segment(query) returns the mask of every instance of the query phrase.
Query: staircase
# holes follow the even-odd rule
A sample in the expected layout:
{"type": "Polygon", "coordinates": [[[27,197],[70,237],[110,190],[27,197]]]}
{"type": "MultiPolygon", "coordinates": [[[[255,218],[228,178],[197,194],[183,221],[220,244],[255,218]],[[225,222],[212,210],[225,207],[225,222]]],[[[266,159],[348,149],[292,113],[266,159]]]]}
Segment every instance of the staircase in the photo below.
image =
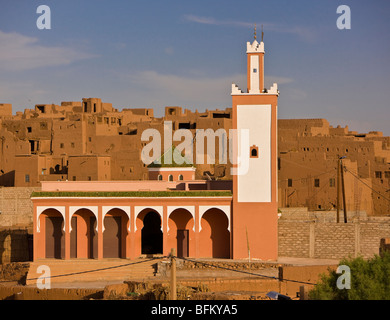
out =
{"type": "MultiPolygon", "coordinates": [[[[46,272],[37,273],[38,266],[47,266],[50,268],[50,284],[85,282],[102,282],[106,283],[130,280],[145,280],[155,278],[156,269],[155,265],[162,259],[150,259],[141,257],[133,260],[121,259],[105,259],[101,260],[85,259],[72,259],[68,260],[50,259],[39,260],[31,263],[27,277],[26,285],[34,287],[37,283],[37,278],[49,276],[46,272]]],[[[44,280],[40,280],[40,283],[44,283],[44,280]]]]}

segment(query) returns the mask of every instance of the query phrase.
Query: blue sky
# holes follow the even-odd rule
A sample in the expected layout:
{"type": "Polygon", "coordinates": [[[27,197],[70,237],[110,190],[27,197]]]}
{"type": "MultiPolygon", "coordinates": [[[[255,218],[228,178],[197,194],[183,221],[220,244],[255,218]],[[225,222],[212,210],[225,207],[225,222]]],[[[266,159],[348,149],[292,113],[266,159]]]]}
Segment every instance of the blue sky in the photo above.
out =
{"type": "Polygon", "coordinates": [[[372,130],[383,131],[385,135],[390,135],[390,84],[390,21],[390,1],[285,0],[263,1],[200,0],[194,1],[164,0],[121,1],[115,0],[0,0],[0,103],[12,103],[14,113],[41,103],[59,104],[63,101],[79,101],[83,98],[97,97],[119,109],[126,107],[153,107],[157,116],[161,116],[165,106],[181,106],[192,110],[221,109],[231,106],[231,82],[237,83],[241,89],[246,89],[246,41],[253,41],[253,24],[264,27],[266,85],[278,82],[281,95],[279,101],[279,118],[327,118],[332,126],[349,125],[350,130],[365,132],[372,130]],[[351,10],[351,30],[339,30],[336,25],[338,5],[347,4],[351,10]],[[51,10],[51,30],[39,30],[35,24],[39,16],[36,12],[38,5],[48,5],[51,10]]]}

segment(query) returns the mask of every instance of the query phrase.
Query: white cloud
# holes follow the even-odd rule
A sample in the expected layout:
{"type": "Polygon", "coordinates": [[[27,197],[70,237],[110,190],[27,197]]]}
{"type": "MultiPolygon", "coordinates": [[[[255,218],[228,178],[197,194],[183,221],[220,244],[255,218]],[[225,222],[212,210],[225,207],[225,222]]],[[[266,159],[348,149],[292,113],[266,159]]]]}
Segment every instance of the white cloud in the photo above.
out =
{"type": "Polygon", "coordinates": [[[79,51],[73,48],[57,46],[50,47],[39,44],[38,38],[26,36],[15,32],[11,33],[6,33],[0,30],[0,69],[13,71],[17,71],[33,69],[45,67],[64,65],[69,65],[75,61],[94,57],[95,55],[79,51]]]}

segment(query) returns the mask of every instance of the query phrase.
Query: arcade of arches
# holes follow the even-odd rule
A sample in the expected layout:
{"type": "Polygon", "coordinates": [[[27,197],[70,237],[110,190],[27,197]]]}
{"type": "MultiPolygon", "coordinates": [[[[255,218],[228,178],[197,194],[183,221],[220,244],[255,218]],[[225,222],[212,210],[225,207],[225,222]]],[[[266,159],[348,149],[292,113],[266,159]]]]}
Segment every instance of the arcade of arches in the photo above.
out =
{"type": "Polygon", "coordinates": [[[230,214],[231,198],[219,200],[217,204],[207,203],[200,205],[195,203],[182,206],[172,203],[147,205],[112,205],[108,199],[102,199],[103,203],[96,205],[96,201],[84,205],[72,203],[58,197],[53,205],[44,200],[34,200],[34,260],[47,258],[62,259],[70,259],[135,258],[143,255],[156,254],[169,255],[171,248],[175,248],[179,257],[197,257],[231,258],[231,234],[230,229],[231,219],[230,214]]]}

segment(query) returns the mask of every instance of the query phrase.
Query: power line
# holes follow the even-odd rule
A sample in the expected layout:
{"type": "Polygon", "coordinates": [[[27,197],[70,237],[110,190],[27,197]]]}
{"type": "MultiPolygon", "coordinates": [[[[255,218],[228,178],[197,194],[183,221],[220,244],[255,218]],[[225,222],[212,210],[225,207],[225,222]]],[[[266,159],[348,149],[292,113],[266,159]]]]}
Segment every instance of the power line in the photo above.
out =
{"type": "Polygon", "coordinates": [[[390,199],[386,197],[382,194],[374,189],[370,186],[357,176],[348,169],[345,166],[344,169],[357,179],[362,183],[368,187],[370,189],[381,196],[384,199],[388,201],[390,201],[390,199]]]}
{"type": "MultiPolygon", "coordinates": [[[[151,258],[147,260],[143,261],[139,261],[122,265],[96,269],[77,272],[70,273],[66,274],[62,274],[51,276],[26,279],[26,281],[30,281],[34,280],[63,277],[74,275],[83,274],[100,271],[118,268],[142,263],[147,262],[154,260],[158,260],[168,258],[167,256],[161,257],[151,258]]],[[[208,263],[200,261],[193,260],[188,258],[180,257],[173,257],[179,259],[189,261],[195,263],[199,263],[206,266],[217,268],[230,271],[246,274],[263,278],[273,279],[276,280],[281,280],[277,277],[264,275],[256,273],[246,271],[242,270],[233,269],[226,267],[215,265],[208,263]]],[[[317,283],[296,280],[290,279],[284,279],[283,277],[282,281],[292,282],[297,283],[312,285],[317,285],[317,283]]],[[[0,282],[1,283],[14,282],[17,280],[4,280],[0,282]]]]}
{"type": "MultiPolygon", "coordinates": [[[[142,263],[151,261],[153,260],[167,258],[167,257],[163,256],[165,257],[159,257],[151,258],[147,260],[134,262],[121,265],[108,267],[95,269],[77,272],[70,273],[66,274],[62,274],[45,277],[41,277],[35,278],[26,279],[26,281],[29,281],[41,279],[54,278],[70,276],[74,275],[90,273],[100,271],[113,269],[142,263]]],[[[2,280],[4,281],[0,281],[0,283],[10,282],[14,282],[17,280],[2,280]]]]}
{"type": "MultiPolygon", "coordinates": [[[[176,258],[196,263],[199,263],[204,265],[226,270],[235,272],[242,273],[259,277],[272,279],[277,280],[281,280],[277,277],[264,275],[246,271],[242,270],[233,269],[226,267],[210,264],[205,262],[199,261],[194,260],[183,257],[176,257],[176,258]]],[[[284,279],[283,277],[282,281],[292,282],[306,284],[313,285],[317,285],[317,283],[314,283],[296,280],[288,279],[284,279]]]]}

